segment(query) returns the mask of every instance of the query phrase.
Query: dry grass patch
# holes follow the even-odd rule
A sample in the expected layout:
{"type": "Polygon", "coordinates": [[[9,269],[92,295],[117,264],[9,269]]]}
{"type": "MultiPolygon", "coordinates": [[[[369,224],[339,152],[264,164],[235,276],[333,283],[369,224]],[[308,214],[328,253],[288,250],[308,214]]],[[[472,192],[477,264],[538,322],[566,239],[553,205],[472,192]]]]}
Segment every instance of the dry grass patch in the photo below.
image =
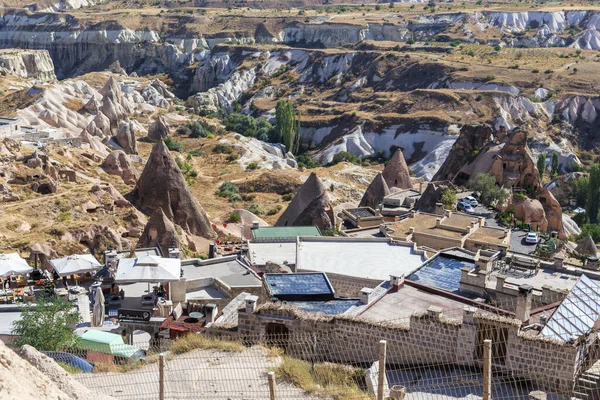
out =
{"type": "Polygon", "coordinates": [[[374,396],[362,390],[358,383],[364,381],[366,371],[363,369],[337,364],[329,363],[318,363],[314,365],[314,370],[311,363],[286,356],[284,356],[281,364],[275,371],[276,375],[278,379],[292,384],[302,389],[307,393],[328,397],[338,400],[345,400],[349,399],[362,400],[369,400],[374,399],[374,396]]]}
{"type": "Polygon", "coordinates": [[[224,341],[216,339],[208,338],[206,336],[199,334],[189,334],[180,338],[179,338],[172,343],[171,348],[171,352],[176,355],[186,353],[198,349],[213,349],[228,352],[241,352],[245,350],[245,348],[241,343],[235,342],[224,341]]]}
{"type": "Polygon", "coordinates": [[[84,104],[80,99],[74,98],[67,100],[64,104],[65,107],[70,110],[75,111],[80,111],[84,106],[84,104]]]}

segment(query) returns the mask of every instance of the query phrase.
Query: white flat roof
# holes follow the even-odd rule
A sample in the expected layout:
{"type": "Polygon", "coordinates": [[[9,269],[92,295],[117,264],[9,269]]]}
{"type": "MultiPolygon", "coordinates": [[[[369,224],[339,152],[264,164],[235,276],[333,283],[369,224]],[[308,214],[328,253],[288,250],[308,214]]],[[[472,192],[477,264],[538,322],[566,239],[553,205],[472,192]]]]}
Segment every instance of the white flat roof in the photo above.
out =
{"type": "Polygon", "coordinates": [[[291,242],[282,242],[260,243],[254,243],[250,242],[248,245],[248,256],[252,265],[266,265],[267,262],[272,262],[282,266],[286,262],[289,264],[296,264],[296,241],[291,242]]]}
{"type": "Polygon", "coordinates": [[[360,278],[383,280],[389,279],[390,275],[407,275],[421,266],[424,261],[423,255],[414,254],[412,246],[392,245],[389,241],[357,240],[339,239],[341,240],[301,240],[297,254],[299,259],[297,269],[337,274],[360,278]]]}
{"type": "Polygon", "coordinates": [[[0,335],[11,335],[12,329],[12,323],[17,321],[21,319],[21,312],[0,312],[0,335]]]}

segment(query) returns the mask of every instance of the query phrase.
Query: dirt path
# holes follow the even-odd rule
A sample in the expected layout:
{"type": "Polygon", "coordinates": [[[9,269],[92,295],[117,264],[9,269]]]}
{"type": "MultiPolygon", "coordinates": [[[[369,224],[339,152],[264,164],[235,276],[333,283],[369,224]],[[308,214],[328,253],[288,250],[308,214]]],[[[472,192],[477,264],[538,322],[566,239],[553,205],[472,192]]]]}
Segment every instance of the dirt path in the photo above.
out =
{"type": "MultiPolygon", "coordinates": [[[[280,358],[269,358],[261,348],[251,348],[241,353],[230,353],[213,350],[199,350],[179,356],[166,362],[165,374],[166,378],[165,399],[200,399],[263,400],[269,398],[268,386],[266,373],[278,365],[280,358]]],[[[123,399],[157,400],[158,396],[158,362],[127,373],[75,374],[77,380],[90,389],[123,399]]],[[[302,393],[303,391],[295,387],[279,383],[277,387],[278,399],[318,399],[302,393]]]]}

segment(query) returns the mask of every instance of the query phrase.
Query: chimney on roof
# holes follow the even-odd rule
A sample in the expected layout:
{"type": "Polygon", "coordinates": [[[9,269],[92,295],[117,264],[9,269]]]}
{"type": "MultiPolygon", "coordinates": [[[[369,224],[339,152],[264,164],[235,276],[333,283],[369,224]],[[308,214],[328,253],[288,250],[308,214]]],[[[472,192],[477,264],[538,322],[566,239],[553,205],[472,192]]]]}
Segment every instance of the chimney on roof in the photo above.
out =
{"type": "Polygon", "coordinates": [[[214,323],[216,319],[216,317],[218,313],[218,308],[216,304],[212,303],[209,303],[205,305],[205,308],[206,320],[205,324],[214,323]]]}
{"type": "Polygon", "coordinates": [[[523,284],[518,287],[518,293],[516,309],[515,314],[517,319],[524,322],[529,320],[530,316],[532,299],[532,291],[533,289],[531,285],[523,284]]]}
{"type": "Polygon", "coordinates": [[[258,297],[254,295],[250,295],[245,298],[246,310],[246,314],[251,314],[255,312],[256,310],[258,297]]]}
{"type": "Polygon", "coordinates": [[[260,224],[259,223],[258,221],[253,221],[252,224],[251,228],[252,230],[259,229],[260,224]]]}
{"type": "Polygon", "coordinates": [[[435,211],[434,214],[439,215],[443,215],[444,213],[444,207],[443,203],[436,203],[435,207],[435,211]]]}
{"type": "Polygon", "coordinates": [[[485,225],[485,219],[486,218],[482,217],[477,218],[479,219],[479,225],[480,227],[484,227],[485,225]]]}
{"type": "Polygon", "coordinates": [[[372,295],[373,289],[364,287],[366,288],[364,288],[361,289],[361,296],[360,300],[363,304],[367,305],[373,300],[372,295]]]}
{"type": "Polygon", "coordinates": [[[423,194],[424,190],[425,190],[426,186],[425,182],[420,182],[419,185],[419,193],[422,194],[423,194]]]}
{"type": "Polygon", "coordinates": [[[404,279],[405,281],[404,275],[398,276],[394,275],[390,275],[390,281],[392,288],[393,291],[397,291],[403,287],[404,285],[404,279]]]}
{"type": "Polygon", "coordinates": [[[180,257],[180,252],[179,248],[175,245],[168,249],[168,253],[169,258],[175,259],[179,259],[180,257]]]}
{"type": "Polygon", "coordinates": [[[105,253],[105,265],[110,269],[116,269],[117,267],[117,253],[116,251],[111,249],[105,253]]]}

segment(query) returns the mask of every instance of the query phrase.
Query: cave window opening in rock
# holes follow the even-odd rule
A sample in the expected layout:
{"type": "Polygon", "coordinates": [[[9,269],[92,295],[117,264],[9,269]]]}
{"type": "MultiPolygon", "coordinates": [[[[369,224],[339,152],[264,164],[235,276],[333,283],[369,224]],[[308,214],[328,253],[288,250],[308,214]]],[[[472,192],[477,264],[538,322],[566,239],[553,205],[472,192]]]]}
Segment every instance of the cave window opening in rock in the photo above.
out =
{"type": "Polygon", "coordinates": [[[396,179],[394,183],[396,186],[398,184],[398,180],[396,179]]]}
{"type": "Polygon", "coordinates": [[[503,170],[506,170],[507,166],[507,164],[505,163],[503,163],[503,170]]]}

